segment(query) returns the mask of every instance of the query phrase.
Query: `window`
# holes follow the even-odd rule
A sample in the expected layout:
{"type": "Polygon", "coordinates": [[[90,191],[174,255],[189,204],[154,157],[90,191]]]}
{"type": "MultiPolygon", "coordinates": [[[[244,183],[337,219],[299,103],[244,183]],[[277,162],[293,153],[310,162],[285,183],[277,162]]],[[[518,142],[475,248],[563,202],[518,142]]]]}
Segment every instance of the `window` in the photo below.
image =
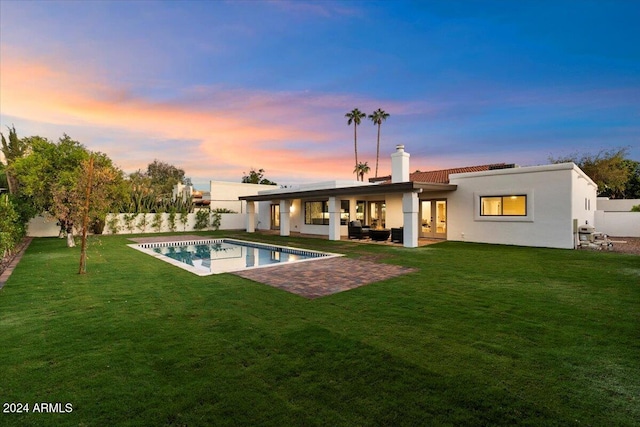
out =
{"type": "Polygon", "coordinates": [[[527,216],[527,195],[513,195],[509,196],[480,196],[480,216],[527,216]]]}
{"type": "Polygon", "coordinates": [[[349,200],[341,200],[340,219],[340,224],[343,225],[348,225],[348,224],[350,217],[350,204],[349,200]]]}
{"type": "Polygon", "coordinates": [[[366,202],[364,201],[358,200],[356,203],[356,218],[354,219],[361,221],[361,224],[366,224],[365,214],[366,206],[366,202]]]}
{"type": "Polygon", "coordinates": [[[386,205],[385,201],[372,201],[369,204],[370,213],[369,211],[370,224],[372,228],[384,228],[386,224],[386,205]]]}
{"type": "Polygon", "coordinates": [[[316,225],[328,225],[329,223],[328,202],[324,201],[314,201],[310,202],[305,202],[305,224],[316,225]]]}

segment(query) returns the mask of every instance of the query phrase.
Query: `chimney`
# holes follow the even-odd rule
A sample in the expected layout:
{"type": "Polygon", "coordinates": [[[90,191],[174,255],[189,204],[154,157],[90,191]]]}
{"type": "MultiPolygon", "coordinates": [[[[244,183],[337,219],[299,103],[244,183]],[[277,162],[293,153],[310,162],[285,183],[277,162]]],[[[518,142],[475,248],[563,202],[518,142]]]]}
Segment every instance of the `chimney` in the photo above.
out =
{"type": "Polygon", "coordinates": [[[404,151],[404,145],[396,145],[396,152],[391,154],[392,172],[392,183],[403,182],[407,182],[410,180],[409,169],[409,162],[410,154],[404,151]]]}

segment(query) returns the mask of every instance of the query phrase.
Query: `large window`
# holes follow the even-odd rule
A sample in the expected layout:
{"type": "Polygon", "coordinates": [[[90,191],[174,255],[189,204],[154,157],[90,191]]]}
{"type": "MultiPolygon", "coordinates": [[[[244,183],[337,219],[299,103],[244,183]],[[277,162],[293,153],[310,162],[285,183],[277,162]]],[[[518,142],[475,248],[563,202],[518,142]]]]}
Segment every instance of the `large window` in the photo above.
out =
{"type": "Polygon", "coordinates": [[[329,223],[328,202],[324,201],[313,201],[309,202],[305,202],[305,224],[316,225],[328,225],[329,223]]]}
{"type": "Polygon", "coordinates": [[[527,195],[511,195],[507,196],[480,196],[480,216],[527,216],[527,195]]]}

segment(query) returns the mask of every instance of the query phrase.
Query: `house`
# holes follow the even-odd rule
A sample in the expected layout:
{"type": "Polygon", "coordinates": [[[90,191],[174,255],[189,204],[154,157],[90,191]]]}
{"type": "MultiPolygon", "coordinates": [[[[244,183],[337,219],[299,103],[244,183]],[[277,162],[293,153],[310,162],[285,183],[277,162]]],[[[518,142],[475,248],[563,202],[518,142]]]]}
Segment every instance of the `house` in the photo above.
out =
{"type": "Polygon", "coordinates": [[[174,186],[172,196],[173,201],[180,197],[183,201],[192,200],[197,207],[208,207],[213,210],[218,210],[239,213],[244,213],[246,210],[246,203],[238,199],[242,196],[254,195],[261,191],[273,189],[274,185],[242,183],[219,181],[209,181],[209,191],[203,191],[195,190],[192,185],[186,185],[179,183],[174,186]]]}
{"type": "Polygon", "coordinates": [[[399,145],[391,156],[392,166],[391,176],[372,182],[334,181],[303,185],[295,188],[271,189],[238,198],[247,203],[246,231],[252,232],[256,230],[277,229],[283,237],[293,232],[328,236],[332,241],[348,235],[348,222],[357,220],[374,228],[401,229],[404,247],[418,247],[418,238],[432,238],[462,241],[560,248],[574,248],[577,224],[593,223],[596,204],[596,184],[573,163],[526,167],[504,164],[500,164],[409,174],[410,154],[404,151],[404,146],[399,145]]]}

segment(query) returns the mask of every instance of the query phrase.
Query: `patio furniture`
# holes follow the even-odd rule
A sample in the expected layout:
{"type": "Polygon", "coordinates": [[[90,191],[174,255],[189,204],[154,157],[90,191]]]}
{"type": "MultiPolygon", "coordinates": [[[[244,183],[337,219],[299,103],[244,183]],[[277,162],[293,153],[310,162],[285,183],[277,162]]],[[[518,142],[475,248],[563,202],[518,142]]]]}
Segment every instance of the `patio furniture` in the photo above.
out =
{"type": "Polygon", "coordinates": [[[371,240],[378,241],[385,241],[389,239],[391,232],[391,230],[387,229],[373,229],[369,230],[369,236],[371,240]]]}
{"type": "Polygon", "coordinates": [[[403,227],[399,227],[401,228],[391,228],[391,240],[392,242],[403,243],[403,227]]]}
{"type": "Polygon", "coordinates": [[[363,226],[359,220],[354,220],[349,223],[348,228],[348,239],[363,239],[369,237],[370,229],[368,226],[363,226]]]}

